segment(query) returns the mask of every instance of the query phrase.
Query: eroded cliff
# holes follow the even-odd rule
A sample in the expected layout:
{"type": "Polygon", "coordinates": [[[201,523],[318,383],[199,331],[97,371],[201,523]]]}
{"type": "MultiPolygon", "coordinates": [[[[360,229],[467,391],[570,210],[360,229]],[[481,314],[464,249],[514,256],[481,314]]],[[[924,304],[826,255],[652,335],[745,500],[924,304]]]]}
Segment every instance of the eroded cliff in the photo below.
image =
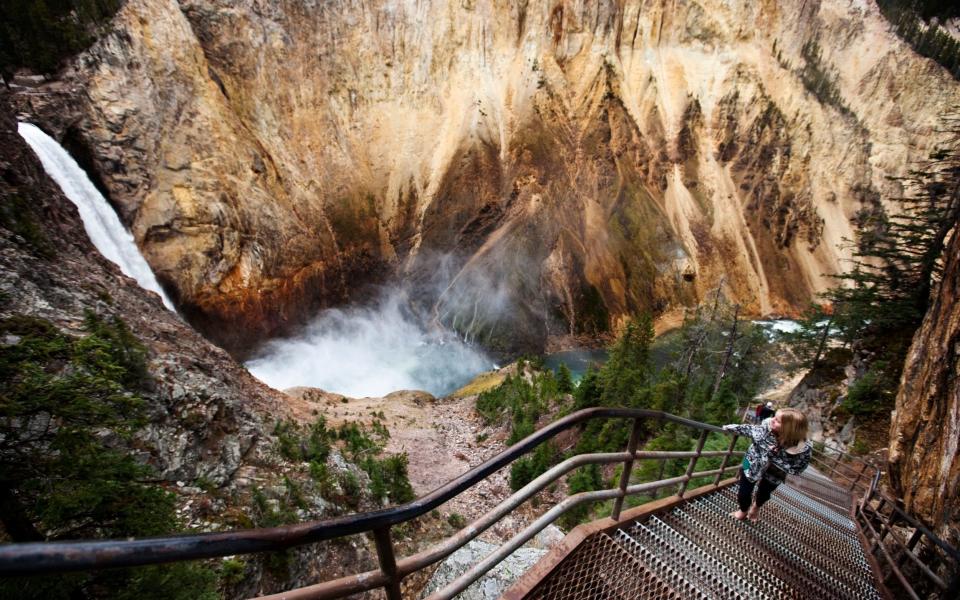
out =
{"type": "Polygon", "coordinates": [[[842,239],[853,237],[850,219],[864,201],[898,193],[896,176],[937,143],[937,115],[960,101],[958,86],[942,68],[913,54],[895,38],[872,4],[861,0],[696,2],[642,1],[445,1],[270,2],[255,0],[130,0],[113,21],[114,30],[74,63],[60,97],[33,93],[22,104],[88,158],[154,269],[196,326],[239,356],[266,336],[283,332],[324,306],[362,298],[362,284],[402,278],[415,284],[424,309],[499,351],[536,350],[565,335],[605,331],[631,312],[662,312],[695,299],[721,280],[751,314],[794,311],[830,283],[824,276],[842,269],[842,239]]]}
{"type": "Polygon", "coordinates": [[[889,459],[891,480],[894,490],[904,499],[907,510],[918,515],[941,536],[955,545],[960,544],[960,516],[957,512],[960,499],[960,383],[957,376],[960,371],[960,236],[954,234],[952,243],[946,252],[944,275],[921,327],[915,336],[905,365],[891,425],[889,459]]]}
{"type": "MultiPolygon", "coordinates": [[[[74,431],[79,427],[59,413],[54,424],[48,412],[24,407],[16,393],[66,404],[74,394],[86,400],[84,416],[95,415],[97,440],[148,467],[147,480],[138,483],[174,493],[177,527],[194,532],[263,526],[264,512],[256,498],[272,510],[286,501],[292,480],[302,496],[294,521],[328,517],[348,510],[372,508],[380,501],[367,490],[369,478],[335,450],[330,453],[328,468],[333,475],[350,472],[360,486],[348,507],[340,498],[319,494],[301,461],[292,461],[276,450],[278,422],[296,416],[289,397],[260,383],[222,349],[209,342],[163,305],[157,294],[147,292],[94,249],[76,209],[44,171],[42,165],[17,132],[6,94],[0,91],[0,319],[4,385],[2,401],[6,431],[74,431]],[[85,324],[93,314],[103,323],[118,318],[144,351],[143,383],[134,391],[120,390],[141,397],[143,407],[129,436],[119,435],[101,420],[107,412],[95,385],[79,384],[88,369],[61,350],[44,370],[51,378],[25,378],[14,368],[23,361],[30,335],[13,335],[9,324],[28,321],[48,324],[57,334],[76,341],[88,334],[85,324]],[[75,370],[79,377],[50,379],[75,370]]],[[[116,498],[124,473],[97,478],[81,465],[94,454],[88,446],[66,446],[78,455],[78,469],[66,481],[50,483],[51,465],[29,452],[40,443],[28,436],[5,442],[0,450],[4,473],[0,540],[25,541],[10,524],[25,518],[49,541],[76,538],[75,528],[52,529],[36,504],[15,515],[11,507],[53,494],[66,490],[62,514],[53,516],[81,525],[103,514],[93,489],[105,485],[116,498]],[[29,466],[30,478],[11,476],[11,464],[29,466]],[[31,487],[39,478],[45,485],[31,487]]],[[[371,565],[371,550],[362,542],[348,541],[304,547],[290,553],[278,569],[267,554],[249,555],[233,560],[233,576],[216,560],[207,564],[221,573],[219,585],[226,597],[247,597],[333,577],[348,569],[361,570],[371,565]]],[[[16,597],[50,597],[54,589],[79,594],[87,574],[62,584],[52,575],[49,589],[33,580],[23,580],[16,597]]],[[[116,595],[116,581],[87,594],[95,598],[116,595]]],[[[101,518],[109,523],[123,518],[111,512],[101,518]]],[[[99,346],[100,361],[108,360],[109,350],[99,346]]],[[[180,582],[188,594],[196,581],[180,582]]]]}

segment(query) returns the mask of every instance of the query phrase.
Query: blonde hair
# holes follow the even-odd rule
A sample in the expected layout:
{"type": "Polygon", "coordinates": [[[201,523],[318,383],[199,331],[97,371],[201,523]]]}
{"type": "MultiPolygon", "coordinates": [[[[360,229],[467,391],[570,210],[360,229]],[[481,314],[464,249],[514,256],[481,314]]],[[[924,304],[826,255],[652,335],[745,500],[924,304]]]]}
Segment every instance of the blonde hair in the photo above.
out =
{"type": "Polygon", "coordinates": [[[796,446],[807,439],[808,425],[807,419],[805,415],[797,409],[789,408],[777,410],[777,414],[780,418],[780,428],[776,435],[781,446],[788,448],[796,446]]]}

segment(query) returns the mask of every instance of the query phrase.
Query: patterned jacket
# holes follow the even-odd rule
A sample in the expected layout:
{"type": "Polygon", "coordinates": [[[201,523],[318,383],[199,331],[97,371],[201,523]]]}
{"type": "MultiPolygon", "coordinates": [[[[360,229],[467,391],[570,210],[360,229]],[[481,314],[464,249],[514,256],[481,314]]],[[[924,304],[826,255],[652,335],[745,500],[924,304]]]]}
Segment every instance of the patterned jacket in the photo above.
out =
{"type": "Polygon", "coordinates": [[[804,448],[800,453],[792,454],[780,447],[776,437],[769,426],[773,418],[768,418],[758,425],[742,424],[725,425],[723,429],[751,438],[752,442],[746,453],[743,465],[745,475],[750,482],[757,482],[762,477],[771,483],[779,485],[783,483],[787,474],[799,475],[809,464],[813,448],[806,442],[804,448]]]}

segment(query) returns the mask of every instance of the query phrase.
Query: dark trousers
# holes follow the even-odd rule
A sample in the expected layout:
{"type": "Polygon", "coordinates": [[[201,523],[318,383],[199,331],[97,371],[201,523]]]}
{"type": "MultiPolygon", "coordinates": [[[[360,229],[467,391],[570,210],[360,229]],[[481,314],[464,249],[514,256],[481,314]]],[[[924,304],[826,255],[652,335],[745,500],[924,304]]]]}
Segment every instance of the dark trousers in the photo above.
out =
{"type": "Polygon", "coordinates": [[[761,477],[761,479],[756,483],[749,481],[741,468],[738,474],[739,484],[737,498],[740,511],[747,512],[750,507],[755,486],[756,488],[756,504],[758,508],[768,501],[777,484],[772,483],[761,477]]]}

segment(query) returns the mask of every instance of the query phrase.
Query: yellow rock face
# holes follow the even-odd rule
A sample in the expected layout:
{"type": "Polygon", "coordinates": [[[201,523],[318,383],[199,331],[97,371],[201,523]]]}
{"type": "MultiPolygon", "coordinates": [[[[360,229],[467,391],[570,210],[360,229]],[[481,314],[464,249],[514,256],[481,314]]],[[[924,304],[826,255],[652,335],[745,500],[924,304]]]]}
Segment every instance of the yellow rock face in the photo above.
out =
{"type": "Polygon", "coordinates": [[[320,307],[358,298],[361,283],[405,279],[436,318],[500,350],[536,349],[555,336],[604,331],[632,313],[692,303],[723,279],[728,293],[754,313],[793,313],[827,285],[847,254],[840,242],[853,236],[850,219],[863,204],[899,193],[892,179],[937,144],[937,116],[960,103],[960,89],[942,68],[914,54],[889,33],[870,3],[842,0],[803,3],[747,0],[554,1],[450,0],[273,3],[253,0],[130,0],[115,20],[115,30],[77,61],[72,76],[82,93],[80,134],[151,264],[201,330],[240,354],[255,340],[282,331],[320,307]]]}

